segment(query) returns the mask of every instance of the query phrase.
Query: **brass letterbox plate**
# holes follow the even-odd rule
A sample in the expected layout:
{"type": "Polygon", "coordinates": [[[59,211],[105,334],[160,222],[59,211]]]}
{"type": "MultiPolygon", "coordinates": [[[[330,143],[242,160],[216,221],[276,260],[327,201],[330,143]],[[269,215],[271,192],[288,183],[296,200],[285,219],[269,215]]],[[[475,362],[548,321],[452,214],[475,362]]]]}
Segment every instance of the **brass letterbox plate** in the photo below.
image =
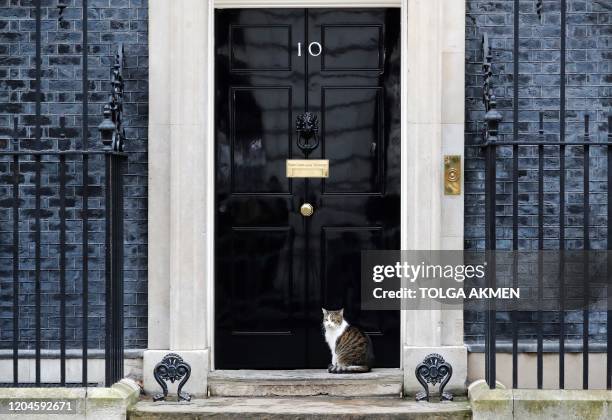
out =
{"type": "Polygon", "coordinates": [[[461,195],[461,155],[446,155],[444,158],[444,191],[445,195],[461,195]]]}
{"type": "Polygon", "coordinates": [[[286,173],[288,178],[329,178],[329,160],[291,159],[286,160],[286,173]]]}

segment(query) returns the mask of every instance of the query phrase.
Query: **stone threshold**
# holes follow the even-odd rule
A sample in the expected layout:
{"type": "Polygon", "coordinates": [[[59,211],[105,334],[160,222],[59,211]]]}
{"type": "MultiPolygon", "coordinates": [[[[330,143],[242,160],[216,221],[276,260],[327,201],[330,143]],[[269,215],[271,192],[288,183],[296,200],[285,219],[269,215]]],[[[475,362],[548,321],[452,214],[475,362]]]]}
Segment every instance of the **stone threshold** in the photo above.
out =
{"type": "Polygon", "coordinates": [[[214,397],[206,399],[199,399],[188,402],[163,402],[141,401],[128,411],[128,420],[145,419],[149,420],[170,419],[190,420],[201,419],[266,419],[270,420],[321,419],[359,420],[366,419],[388,420],[393,419],[422,420],[441,420],[445,419],[462,420],[472,419],[470,405],[465,399],[452,402],[417,402],[410,400],[383,398],[343,398],[323,397],[287,398],[249,398],[214,397]]]}
{"type": "Polygon", "coordinates": [[[323,369],[302,369],[298,370],[219,370],[208,373],[208,392],[210,396],[229,397],[280,397],[303,396],[370,397],[390,397],[401,398],[403,383],[403,371],[399,369],[375,369],[371,372],[359,374],[331,374],[323,369]]]}

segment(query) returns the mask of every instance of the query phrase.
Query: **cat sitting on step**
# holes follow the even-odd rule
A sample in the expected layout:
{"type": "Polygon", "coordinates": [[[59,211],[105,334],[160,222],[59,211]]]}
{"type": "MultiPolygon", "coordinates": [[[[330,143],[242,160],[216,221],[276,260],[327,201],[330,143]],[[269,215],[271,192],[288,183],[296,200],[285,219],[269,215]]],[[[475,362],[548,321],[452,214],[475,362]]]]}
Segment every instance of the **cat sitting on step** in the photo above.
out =
{"type": "Polygon", "coordinates": [[[373,360],[373,353],[372,344],[370,338],[358,328],[348,324],[343,315],[343,309],[333,311],[329,311],[323,308],[323,327],[325,339],[330,349],[332,356],[332,361],[328,368],[329,373],[362,373],[370,371],[373,360]]]}

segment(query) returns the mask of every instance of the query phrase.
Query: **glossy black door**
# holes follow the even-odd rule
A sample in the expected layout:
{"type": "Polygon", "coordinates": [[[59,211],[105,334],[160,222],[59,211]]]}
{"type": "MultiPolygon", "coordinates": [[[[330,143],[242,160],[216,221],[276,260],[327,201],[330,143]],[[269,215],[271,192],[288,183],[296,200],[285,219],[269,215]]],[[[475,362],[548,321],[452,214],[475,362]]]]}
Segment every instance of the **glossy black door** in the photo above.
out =
{"type": "Polygon", "coordinates": [[[229,9],[216,11],[216,300],[216,367],[221,368],[259,368],[266,369],[326,367],[330,358],[320,328],[321,306],[331,309],[344,307],[347,318],[367,331],[373,339],[378,366],[399,367],[399,312],[360,311],[360,251],[366,249],[399,249],[400,166],[399,9],[229,9]],[[308,110],[320,119],[321,145],[309,157],[330,160],[329,179],[287,179],[285,172],[286,159],[304,157],[296,145],[295,117],[308,110]],[[298,208],[307,201],[316,209],[311,217],[302,217],[298,208]]]}

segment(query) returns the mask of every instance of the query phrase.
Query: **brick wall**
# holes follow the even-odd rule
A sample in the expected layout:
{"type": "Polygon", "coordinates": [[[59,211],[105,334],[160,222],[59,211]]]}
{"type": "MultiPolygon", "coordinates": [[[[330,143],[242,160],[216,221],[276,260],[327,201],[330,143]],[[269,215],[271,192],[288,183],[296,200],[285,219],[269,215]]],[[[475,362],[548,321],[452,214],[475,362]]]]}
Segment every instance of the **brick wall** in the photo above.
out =
{"type": "MultiPolygon", "coordinates": [[[[484,112],[482,102],[481,37],[484,32],[488,33],[493,52],[494,92],[498,100],[498,108],[504,116],[500,131],[503,140],[513,140],[513,102],[518,101],[518,141],[538,140],[539,112],[544,111],[545,141],[560,141],[560,87],[561,23],[560,1],[544,1],[541,16],[536,13],[536,1],[519,1],[516,12],[514,0],[468,0],[466,22],[466,125],[465,198],[465,249],[484,249],[484,170],[483,151],[473,145],[481,142],[484,112]],[[519,94],[516,99],[513,92],[514,30],[514,12],[519,13],[519,94]]],[[[607,141],[607,116],[612,110],[612,0],[567,0],[567,47],[565,121],[567,142],[582,140],[584,114],[590,115],[591,141],[607,141]]],[[[520,147],[519,152],[519,249],[537,249],[538,225],[538,170],[537,147],[520,147]]],[[[566,185],[565,208],[566,216],[565,245],[567,249],[583,249],[583,147],[566,147],[566,185]]],[[[604,148],[592,147],[590,153],[590,236],[592,249],[605,249],[607,218],[607,162],[604,148]]],[[[497,155],[496,232],[498,249],[512,249],[512,147],[500,147],[497,155]]],[[[544,243],[546,249],[559,249],[559,148],[548,146],[545,150],[544,243]]],[[[484,329],[484,314],[467,311],[465,318],[465,335],[467,343],[482,341],[484,329]]],[[[566,317],[568,340],[582,335],[582,314],[568,313],[566,317]]],[[[521,337],[534,337],[535,313],[520,313],[521,337]]],[[[605,318],[596,313],[592,315],[590,335],[596,340],[605,336],[605,318]]],[[[545,313],[544,337],[553,338],[557,331],[557,313],[545,313]]],[[[500,338],[509,338],[508,313],[498,313],[500,338]]]]}
{"type": "MultiPolygon", "coordinates": [[[[128,141],[126,147],[129,157],[125,173],[125,343],[127,348],[146,348],[147,313],[146,256],[147,133],[148,87],[147,0],[88,0],[88,57],[90,150],[102,148],[96,128],[102,117],[102,108],[109,95],[109,71],[118,43],[124,43],[126,58],[124,120],[128,141]]],[[[68,4],[59,22],[57,0],[42,0],[42,143],[35,142],[35,2],[31,0],[0,0],[0,150],[12,149],[13,117],[19,118],[19,149],[58,150],[83,148],[81,126],[82,104],[82,2],[78,0],[63,1],[68,4]],[[59,127],[62,115],[66,120],[65,128],[59,127]]],[[[42,290],[43,348],[57,348],[59,335],[58,212],[58,162],[44,157],[42,181],[42,290]]],[[[89,289],[89,347],[102,349],[104,342],[104,290],[103,265],[104,245],[103,196],[104,167],[102,160],[92,159],[90,164],[89,235],[90,278],[89,289]]],[[[69,348],[79,347],[81,331],[81,232],[80,211],[82,207],[80,158],[68,164],[67,205],[68,209],[67,234],[67,335],[69,348]]],[[[32,348],[34,333],[33,197],[34,166],[24,161],[21,165],[20,262],[22,271],[20,275],[20,336],[24,348],[32,348]]],[[[0,313],[0,348],[10,348],[12,337],[12,277],[11,264],[12,224],[10,174],[12,169],[5,157],[0,164],[0,313]]]]}
{"type": "MultiPolygon", "coordinates": [[[[35,85],[35,14],[32,0],[0,0],[0,149],[11,148],[12,116],[19,117],[20,149],[64,149],[81,147],[81,1],[69,0],[62,22],[58,22],[56,0],[43,0],[42,39],[43,66],[42,145],[34,143],[35,85]],[[66,116],[66,129],[60,130],[59,118],[66,116]],[[67,138],[60,139],[62,130],[67,138]]],[[[126,301],[126,346],[134,348],[146,348],[146,179],[147,93],[147,0],[89,0],[89,12],[90,148],[101,147],[95,127],[100,120],[101,108],[108,95],[108,71],[116,45],[122,41],[126,48],[127,70],[125,116],[130,156],[125,178],[126,214],[125,271],[126,301]]],[[[493,64],[495,93],[504,118],[501,128],[502,135],[509,140],[513,132],[513,0],[467,0],[466,33],[466,79],[465,248],[481,250],[484,246],[484,163],[480,149],[468,146],[479,142],[483,116],[480,36],[487,31],[494,51],[493,64]]],[[[568,0],[567,30],[566,141],[580,138],[584,113],[591,115],[591,139],[604,142],[607,130],[606,117],[612,106],[612,0],[568,0]]],[[[553,141],[559,138],[560,44],[560,1],[544,1],[541,20],[536,13],[536,2],[520,0],[519,5],[520,23],[519,138],[527,139],[536,137],[539,111],[544,111],[546,138],[553,141]]],[[[103,342],[103,284],[99,257],[102,251],[101,222],[102,190],[93,188],[90,207],[92,269],[90,291],[90,347],[100,347],[103,342]]],[[[0,189],[0,344],[7,347],[12,337],[10,249],[11,233],[10,188],[3,184],[0,189]]],[[[519,233],[521,249],[533,249],[537,242],[537,197],[533,190],[537,179],[537,164],[533,150],[524,147],[521,151],[521,169],[519,193],[521,222],[519,233]]],[[[566,246],[572,250],[582,247],[582,157],[579,149],[568,148],[566,163],[567,188],[566,201],[566,246]]],[[[600,150],[593,148],[591,152],[591,241],[594,248],[605,248],[607,166],[600,150]]],[[[497,223],[498,249],[510,249],[512,236],[511,149],[502,149],[499,154],[497,223]]],[[[80,331],[80,272],[78,268],[80,252],[80,226],[74,213],[74,222],[68,224],[71,242],[69,257],[73,268],[69,273],[69,334],[76,346],[80,331]]],[[[57,262],[57,213],[54,198],[57,179],[52,175],[42,180],[45,187],[43,235],[43,256],[50,269],[57,262]]],[[[552,148],[546,160],[547,179],[546,186],[546,246],[553,248],[558,237],[558,161],[552,148]]],[[[57,329],[57,274],[51,269],[43,279],[45,332],[43,336],[45,347],[56,347],[57,329]]],[[[22,339],[31,338],[33,306],[31,260],[33,248],[20,249],[24,269],[21,324],[22,339]]],[[[481,314],[467,312],[465,330],[466,340],[471,343],[482,338],[483,326],[481,314]]],[[[24,220],[31,218],[32,166],[23,169],[24,220]]],[[[581,335],[581,318],[575,314],[568,314],[571,335],[581,335]]],[[[80,184],[80,164],[69,165],[70,181],[75,187],[80,184]]],[[[102,182],[101,166],[93,162],[91,182],[97,186],[102,182]]],[[[528,336],[533,330],[533,314],[523,314],[524,330],[528,336]]],[[[32,236],[32,225],[24,221],[21,240],[24,245],[32,236]]],[[[73,211],[78,213],[80,190],[69,190],[73,211]]],[[[45,173],[57,174],[57,163],[45,163],[45,173]]],[[[601,323],[593,322],[593,335],[602,334],[601,323]]],[[[0,173],[9,174],[10,165],[0,161],[0,173]]],[[[555,320],[547,321],[549,334],[554,334],[555,320]]],[[[508,314],[500,314],[501,329],[508,314]]]]}

